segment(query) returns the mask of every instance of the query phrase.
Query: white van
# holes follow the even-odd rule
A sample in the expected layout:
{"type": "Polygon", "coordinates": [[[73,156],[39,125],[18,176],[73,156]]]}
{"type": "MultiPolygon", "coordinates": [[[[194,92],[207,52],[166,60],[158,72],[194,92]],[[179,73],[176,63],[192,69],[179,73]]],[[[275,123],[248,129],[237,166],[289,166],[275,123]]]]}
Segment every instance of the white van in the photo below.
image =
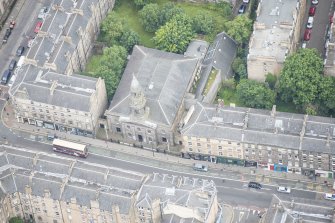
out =
{"type": "Polygon", "coordinates": [[[310,16],[309,18],[308,16],[307,27],[307,28],[311,29],[313,26],[314,17],[310,16]]]}

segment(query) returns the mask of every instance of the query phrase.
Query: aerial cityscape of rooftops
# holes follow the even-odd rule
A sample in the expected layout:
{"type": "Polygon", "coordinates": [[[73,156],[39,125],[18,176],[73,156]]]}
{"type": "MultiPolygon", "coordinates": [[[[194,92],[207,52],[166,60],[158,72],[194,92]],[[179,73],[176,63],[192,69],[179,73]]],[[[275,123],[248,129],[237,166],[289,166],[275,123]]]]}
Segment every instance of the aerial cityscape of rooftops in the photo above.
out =
{"type": "Polygon", "coordinates": [[[335,0],[0,0],[0,69],[0,222],[19,223],[278,223],[318,222],[323,223],[335,223],[335,72],[335,0]]]}

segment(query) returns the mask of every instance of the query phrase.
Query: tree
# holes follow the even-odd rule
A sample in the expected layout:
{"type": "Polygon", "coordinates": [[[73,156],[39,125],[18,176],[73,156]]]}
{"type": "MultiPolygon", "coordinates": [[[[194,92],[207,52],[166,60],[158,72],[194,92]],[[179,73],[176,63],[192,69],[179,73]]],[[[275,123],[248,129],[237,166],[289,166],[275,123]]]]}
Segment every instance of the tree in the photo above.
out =
{"type": "Polygon", "coordinates": [[[12,217],[11,219],[10,217],[9,223],[24,223],[23,219],[19,217],[12,217]]]}
{"type": "Polygon", "coordinates": [[[238,75],[239,76],[235,78],[238,80],[247,78],[247,71],[245,63],[240,57],[236,57],[233,62],[232,67],[233,70],[236,75],[238,75]]]}
{"type": "Polygon", "coordinates": [[[134,0],[134,4],[138,7],[142,8],[143,7],[146,5],[154,2],[154,0],[134,0]]]}
{"type": "Polygon", "coordinates": [[[320,74],[321,74],[323,69],[323,65],[322,61],[320,57],[315,49],[302,49],[287,58],[286,57],[279,81],[279,90],[281,97],[284,101],[292,101],[297,107],[305,109],[307,105],[313,105],[318,96],[321,78],[320,74]]]}
{"type": "Polygon", "coordinates": [[[249,107],[256,108],[263,108],[270,109],[273,105],[275,101],[275,93],[268,88],[262,83],[252,80],[244,79],[239,83],[236,88],[236,94],[240,102],[249,107]]]}
{"type": "Polygon", "coordinates": [[[127,54],[127,52],[125,48],[121,46],[111,46],[113,47],[106,48],[104,49],[102,57],[100,61],[100,65],[96,72],[92,76],[99,77],[104,78],[107,91],[108,98],[111,98],[114,94],[117,87],[121,78],[126,62],[127,54]]]}
{"type": "Polygon", "coordinates": [[[160,15],[161,15],[159,6],[157,5],[159,4],[147,4],[139,13],[139,14],[142,26],[144,27],[145,31],[150,32],[154,32],[162,25],[160,19],[160,15]]]}
{"type": "Polygon", "coordinates": [[[276,86],[277,80],[277,76],[271,73],[268,73],[266,76],[265,82],[268,84],[270,89],[274,90],[276,86]]]}
{"type": "Polygon", "coordinates": [[[201,34],[208,34],[214,31],[214,26],[213,17],[203,12],[199,12],[193,19],[193,28],[196,33],[201,34]]]}
{"type": "Polygon", "coordinates": [[[174,4],[175,3],[169,2],[163,5],[160,11],[160,26],[164,25],[173,18],[174,18],[180,15],[185,15],[185,13],[183,9],[179,7],[178,7],[174,4]]]}
{"type": "Polygon", "coordinates": [[[242,44],[247,42],[252,31],[252,20],[250,19],[245,15],[243,15],[235,17],[235,19],[226,23],[226,30],[228,35],[234,39],[237,43],[242,44]]]}
{"type": "Polygon", "coordinates": [[[172,19],[163,26],[158,30],[157,30],[153,39],[158,49],[170,52],[177,53],[183,53],[194,36],[190,19],[185,15],[178,15],[172,19]]]}
{"type": "Polygon", "coordinates": [[[139,35],[137,33],[130,29],[128,29],[123,32],[119,42],[120,45],[127,49],[128,53],[129,52],[132,50],[133,46],[138,44],[140,39],[139,35]]]}
{"type": "Polygon", "coordinates": [[[320,91],[319,95],[320,105],[322,106],[326,106],[327,109],[331,110],[335,110],[335,78],[330,76],[326,76],[321,80],[320,85],[320,91]]]}
{"type": "Polygon", "coordinates": [[[102,32],[106,35],[106,39],[110,46],[111,45],[118,44],[119,41],[123,33],[126,28],[126,21],[115,14],[115,12],[112,12],[108,14],[108,15],[103,21],[101,27],[102,32]]]}

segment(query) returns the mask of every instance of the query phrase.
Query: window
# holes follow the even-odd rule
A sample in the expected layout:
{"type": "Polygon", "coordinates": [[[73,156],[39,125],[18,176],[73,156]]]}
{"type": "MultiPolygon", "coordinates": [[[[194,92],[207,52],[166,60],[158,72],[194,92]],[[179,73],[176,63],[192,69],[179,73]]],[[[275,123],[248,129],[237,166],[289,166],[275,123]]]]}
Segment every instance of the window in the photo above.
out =
{"type": "Polygon", "coordinates": [[[189,151],[193,151],[193,149],[191,148],[189,148],[189,151]]]}
{"type": "Polygon", "coordinates": [[[41,221],[42,221],[42,217],[40,216],[38,216],[38,220],[41,221]]]}
{"type": "Polygon", "coordinates": [[[200,147],[201,145],[201,143],[197,143],[197,146],[200,147]]]}
{"type": "Polygon", "coordinates": [[[140,129],[138,126],[137,131],[141,131],[141,127],[140,129]]]}
{"type": "Polygon", "coordinates": [[[71,125],[74,123],[72,122],[74,121],[70,120],[67,122],[71,125]]]}
{"type": "Polygon", "coordinates": [[[192,146],[192,142],[188,142],[188,145],[192,146]]]}
{"type": "Polygon", "coordinates": [[[148,137],[148,141],[151,142],[154,140],[150,137],[148,137]]]}
{"type": "Polygon", "coordinates": [[[151,130],[147,130],[147,133],[151,134],[151,130]]]}
{"type": "Polygon", "coordinates": [[[67,109],[67,112],[70,112],[70,109],[67,109]]]}
{"type": "Polygon", "coordinates": [[[219,155],[222,156],[222,152],[219,152],[219,155]]]}
{"type": "Polygon", "coordinates": [[[41,112],[43,112],[43,110],[41,109],[38,110],[41,112]]]}
{"type": "Polygon", "coordinates": [[[64,116],[64,113],[61,113],[61,116],[64,116]]]}
{"type": "Polygon", "coordinates": [[[207,148],[210,149],[211,149],[211,145],[209,144],[207,144],[207,148]]]}
{"type": "Polygon", "coordinates": [[[163,137],[162,136],[162,141],[165,142],[167,142],[167,138],[163,137]]]}
{"type": "Polygon", "coordinates": [[[121,132],[121,128],[117,127],[116,126],[116,131],[119,132],[121,132]]]}
{"type": "Polygon", "coordinates": [[[46,110],[46,113],[49,113],[49,110],[46,110]]]}
{"type": "Polygon", "coordinates": [[[218,146],[218,149],[221,150],[222,148],[222,146],[218,146]]]}

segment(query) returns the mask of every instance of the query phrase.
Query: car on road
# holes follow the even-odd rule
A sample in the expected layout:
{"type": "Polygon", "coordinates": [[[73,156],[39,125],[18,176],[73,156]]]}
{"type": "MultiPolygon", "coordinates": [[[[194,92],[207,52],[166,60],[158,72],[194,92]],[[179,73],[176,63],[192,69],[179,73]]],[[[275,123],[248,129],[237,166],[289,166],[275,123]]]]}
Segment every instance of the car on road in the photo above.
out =
{"type": "Polygon", "coordinates": [[[42,7],[44,8],[41,8],[38,15],[38,19],[44,19],[45,15],[48,11],[48,8],[46,7],[42,7]]]}
{"type": "Polygon", "coordinates": [[[258,189],[262,189],[262,185],[260,183],[254,182],[253,183],[252,181],[248,183],[248,187],[251,188],[258,189]]]}
{"type": "Polygon", "coordinates": [[[247,5],[246,4],[242,4],[239,9],[238,12],[238,14],[242,14],[246,11],[246,7],[247,5]]]}
{"type": "Polygon", "coordinates": [[[43,23],[40,21],[38,21],[35,27],[34,32],[34,33],[38,33],[39,32],[41,27],[43,23]]]}
{"type": "Polygon", "coordinates": [[[11,21],[10,22],[9,27],[11,30],[14,29],[14,28],[16,24],[17,23],[13,20],[11,21]]]}
{"type": "Polygon", "coordinates": [[[6,43],[9,38],[9,37],[11,34],[11,29],[9,28],[7,28],[3,39],[3,43],[6,43]]]}
{"type": "Polygon", "coordinates": [[[17,57],[18,56],[22,56],[24,52],[25,48],[23,46],[19,46],[16,52],[17,57]]]}
{"type": "Polygon", "coordinates": [[[311,29],[306,29],[304,33],[304,41],[309,41],[311,37],[311,29]]]}
{"type": "Polygon", "coordinates": [[[318,4],[318,0],[312,0],[312,5],[317,5],[318,4]]]}
{"type": "Polygon", "coordinates": [[[335,194],[327,193],[324,194],[324,199],[329,200],[335,201],[335,194]]]}
{"type": "Polygon", "coordinates": [[[314,16],[316,11],[316,6],[311,6],[309,9],[309,16],[314,16]]]}
{"type": "Polygon", "coordinates": [[[306,24],[307,28],[311,29],[313,27],[314,17],[310,16],[309,18],[308,16],[307,26],[306,24]]]}
{"type": "Polygon", "coordinates": [[[11,71],[13,71],[15,69],[17,62],[15,59],[12,59],[9,65],[8,69],[11,71]]]}
{"type": "Polygon", "coordinates": [[[9,80],[11,75],[11,71],[7,70],[5,70],[2,76],[1,80],[1,84],[5,85],[6,84],[7,84],[9,80]]]}
{"type": "Polygon", "coordinates": [[[207,172],[208,170],[208,165],[203,164],[199,163],[194,163],[193,168],[194,170],[198,171],[207,172]]]}
{"type": "Polygon", "coordinates": [[[287,194],[291,193],[291,188],[290,187],[278,186],[277,189],[278,192],[285,193],[289,193],[287,194]]]}

